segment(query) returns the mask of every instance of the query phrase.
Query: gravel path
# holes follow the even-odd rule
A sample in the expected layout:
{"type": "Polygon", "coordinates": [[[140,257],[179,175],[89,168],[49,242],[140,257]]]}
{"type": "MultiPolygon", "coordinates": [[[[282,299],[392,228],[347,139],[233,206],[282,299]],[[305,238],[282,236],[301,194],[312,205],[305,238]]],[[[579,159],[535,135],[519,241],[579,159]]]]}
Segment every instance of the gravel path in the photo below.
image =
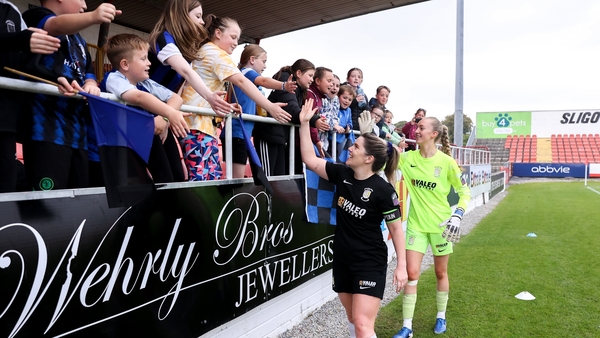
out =
{"type": "MultiPolygon", "coordinates": [[[[347,323],[344,309],[337,297],[325,304],[320,308],[312,313],[299,324],[278,336],[280,338],[317,337],[340,338],[348,338],[347,323]]],[[[462,234],[467,234],[486,216],[491,212],[502,199],[506,196],[507,192],[504,191],[493,198],[486,204],[476,208],[465,215],[461,224],[461,230],[462,234]]],[[[398,295],[393,289],[392,282],[392,275],[396,265],[396,261],[392,260],[388,267],[386,287],[381,305],[386,305],[398,295]]],[[[423,271],[430,267],[433,263],[433,257],[429,248],[423,259],[421,270],[423,271]]],[[[523,183],[531,180],[518,179],[514,183],[512,179],[510,184],[517,183],[523,183]]]]}

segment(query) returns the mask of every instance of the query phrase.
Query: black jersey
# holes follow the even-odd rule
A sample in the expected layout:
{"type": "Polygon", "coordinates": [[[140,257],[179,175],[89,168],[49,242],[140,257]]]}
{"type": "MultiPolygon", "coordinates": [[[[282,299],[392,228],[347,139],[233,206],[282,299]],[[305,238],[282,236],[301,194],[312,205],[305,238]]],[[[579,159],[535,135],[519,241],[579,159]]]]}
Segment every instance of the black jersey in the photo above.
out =
{"type": "MultiPolygon", "coordinates": [[[[71,99],[66,97],[37,94],[32,103],[33,124],[31,130],[31,139],[37,141],[44,141],[73,148],[87,150],[87,127],[89,120],[89,111],[84,100],[71,99]]],[[[60,49],[53,54],[45,55],[33,54],[25,68],[35,75],[54,81],[60,76],[66,77],[69,81],[76,80],[82,87],[86,79],[95,79],[92,67],[92,61],[88,51],[86,41],[78,34],[57,36],[60,40],[60,49]]],[[[27,10],[22,16],[28,26],[43,29],[45,22],[56,14],[46,8],[38,7],[27,10]]]]}
{"type": "Polygon", "coordinates": [[[399,203],[395,189],[381,177],[375,174],[364,180],[358,180],[354,178],[354,170],[342,164],[334,164],[327,161],[326,170],[329,181],[336,185],[337,223],[334,244],[334,258],[355,266],[379,266],[387,264],[387,248],[382,235],[381,224],[384,219],[388,222],[394,221],[400,218],[399,203]]]}

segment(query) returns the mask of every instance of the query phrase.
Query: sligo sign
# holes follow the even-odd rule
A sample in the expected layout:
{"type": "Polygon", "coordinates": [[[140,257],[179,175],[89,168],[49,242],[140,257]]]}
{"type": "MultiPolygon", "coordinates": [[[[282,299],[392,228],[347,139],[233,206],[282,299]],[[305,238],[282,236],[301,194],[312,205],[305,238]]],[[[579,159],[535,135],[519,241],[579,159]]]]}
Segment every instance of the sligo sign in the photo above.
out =
{"type": "Polygon", "coordinates": [[[597,123],[600,119],[600,112],[596,111],[597,112],[565,112],[562,116],[560,123],[563,124],[580,124],[597,123]]]}
{"type": "Polygon", "coordinates": [[[296,181],[273,181],[274,194],[272,198],[253,185],[228,185],[159,190],[154,198],[130,208],[107,208],[105,195],[86,195],[73,197],[0,203],[0,337],[52,337],[127,336],[184,337],[199,336],[330,269],[333,256],[333,226],[304,223],[302,199],[296,181]]]}
{"type": "Polygon", "coordinates": [[[512,163],[512,175],[522,177],[568,177],[583,178],[585,174],[585,164],[562,163],[512,163]]]}

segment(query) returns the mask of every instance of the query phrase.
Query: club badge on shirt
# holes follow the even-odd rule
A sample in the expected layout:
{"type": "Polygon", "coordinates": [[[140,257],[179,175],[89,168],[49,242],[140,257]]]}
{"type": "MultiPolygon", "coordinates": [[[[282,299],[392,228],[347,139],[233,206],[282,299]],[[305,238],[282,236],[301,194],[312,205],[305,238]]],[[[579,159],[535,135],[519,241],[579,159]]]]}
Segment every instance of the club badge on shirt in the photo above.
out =
{"type": "Polygon", "coordinates": [[[434,177],[438,178],[439,177],[440,177],[441,172],[442,168],[438,166],[435,166],[434,169],[434,177]]]}
{"type": "Polygon", "coordinates": [[[373,190],[374,189],[369,188],[365,188],[362,195],[361,200],[364,202],[368,202],[371,194],[373,190]]]}

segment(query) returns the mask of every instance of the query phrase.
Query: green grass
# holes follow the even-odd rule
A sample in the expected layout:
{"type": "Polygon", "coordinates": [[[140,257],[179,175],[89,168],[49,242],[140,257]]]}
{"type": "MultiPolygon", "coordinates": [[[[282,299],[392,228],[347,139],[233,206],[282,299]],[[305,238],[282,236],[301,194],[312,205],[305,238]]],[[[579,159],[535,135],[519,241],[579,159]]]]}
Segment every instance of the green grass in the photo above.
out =
{"type": "MultiPolygon", "coordinates": [[[[511,186],[508,194],[499,204],[470,234],[463,237],[451,257],[449,265],[450,297],[447,312],[448,330],[445,337],[600,337],[600,195],[584,187],[583,182],[554,182],[550,183],[530,183],[511,186]],[[528,291],[537,298],[532,301],[517,300],[514,296],[522,291],[528,291]],[[529,232],[537,234],[537,238],[526,237],[529,232]]],[[[413,322],[415,337],[438,337],[432,331],[436,313],[434,270],[430,268],[421,275],[419,282],[418,299],[413,322]]],[[[376,332],[379,337],[390,337],[402,327],[402,297],[400,296],[381,310],[376,322],[376,332]]],[[[595,182],[593,188],[600,192],[600,182],[595,182]]]]}

